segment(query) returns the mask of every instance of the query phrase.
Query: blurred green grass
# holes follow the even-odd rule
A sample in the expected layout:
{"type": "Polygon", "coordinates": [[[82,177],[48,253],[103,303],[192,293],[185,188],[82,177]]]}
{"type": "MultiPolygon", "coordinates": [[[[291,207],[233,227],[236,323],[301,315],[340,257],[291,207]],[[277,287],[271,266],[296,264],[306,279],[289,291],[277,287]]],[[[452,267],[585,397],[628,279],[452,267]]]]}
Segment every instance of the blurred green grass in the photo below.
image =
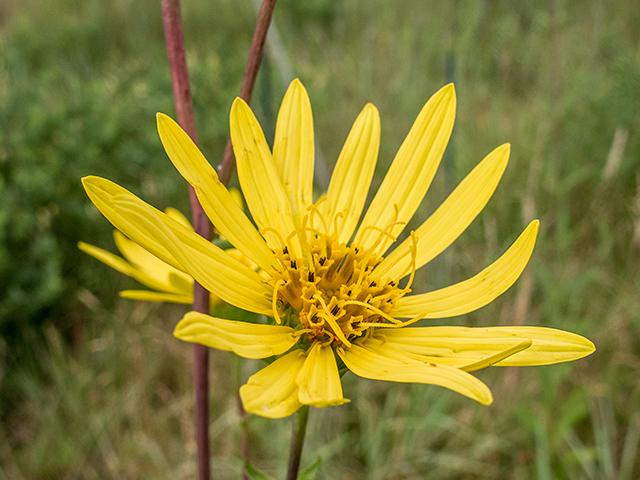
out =
{"type": "MultiPolygon", "coordinates": [[[[471,325],[532,324],[567,329],[590,337],[599,349],[593,356],[570,365],[521,369],[507,368],[478,372],[497,398],[491,407],[483,407],[436,387],[388,384],[344,377],[349,405],[312,411],[304,463],[323,457],[320,478],[361,479],[455,478],[632,479],[640,476],[639,444],[640,366],[640,177],[640,12],[631,0],[610,1],[484,2],[280,0],[273,18],[283,47],[269,52],[263,61],[253,105],[269,133],[291,69],[309,90],[323,169],[330,172],[352,121],[367,101],[381,110],[382,140],[374,191],[423,103],[444,83],[455,81],[458,101],[456,126],[443,164],[413,226],[417,226],[483,156],[505,141],[513,144],[510,166],[489,205],[461,238],[417,277],[417,292],[468,278],[498,256],[533,217],[543,224],[532,262],[514,288],[492,304],[463,318],[440,322],[471,325]]],[[[159,7],[156,2],[48,0],[5,0],[0,5],[0,431],[0,479],[193,478],[195,474],[189,347],[169,335],[183,309],[118,300],[115,292],[132,284],[75,249],[79,239],[113,250],[110,227],[85,198],[78,179],[83,175],[100,174],[126,186],[158,207],[175,206],[187,212],[186,185],[167,161],[155,132],[154,112],[174,112],[159,7]]],[[[253,3],[248,1],[183,2],[185,32],[200,144],[212,164],[220,159],[228,133],[228,109],[239,88],[255,19],[253,3]]],[[[215,352],[212,376],[212,453],[214,478],[237,478],[240,467],[235,391],[229,355],[215,352]]],[[[270,474],[282,476],[288,448],[289,422],[250,417],[253,465],[270,474]]],[[[257,367],[246,361],[244,377],[257,367]]],[[[317,188],[325,186],[321,167],[317,188]]]]}

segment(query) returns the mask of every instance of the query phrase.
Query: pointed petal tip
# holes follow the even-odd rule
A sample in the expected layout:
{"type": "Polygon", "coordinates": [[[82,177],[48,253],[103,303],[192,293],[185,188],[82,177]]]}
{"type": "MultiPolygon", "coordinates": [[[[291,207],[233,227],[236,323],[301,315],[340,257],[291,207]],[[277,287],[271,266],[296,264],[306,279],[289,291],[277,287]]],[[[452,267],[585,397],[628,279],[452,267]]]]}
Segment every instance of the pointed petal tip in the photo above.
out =
{"type": "Polygon", "coordinates": [[[443,95],[452,96],[455,102],[456,94],[454,83],[449,83],[440,89],[439,92],[443,94],[443,95]]]}
{"type": "Polygon", "coordinates": [[[380,117],[378,109],[373,104],[369,102],[370,103],[367,103],[363,109],[363,113],[373,118],[378,120],[378,123],[380,117]]]}
{"type": "Polygon", "coordinates": [[[486,406],[488,406],[492,404],[493,402],[493,397],[491,392],[489,391],[488,390],[488,395],[479,399],[480,403],[486,406]]]}
{"type": "MultiPolygon", "coordinates": [[[[251,108],[246,101],[239,97],[236,97],[233,102],[231,109],[230,116],[230,121],[232,125],[239,121],[242,121],[247,114],[253,115],[251,108]]],[[[233,139],[234,128],[231,128],[232,137],[233,139]]]]}
{"type": "Polygon", "coordinates": [[[182,328],[184,325],[184,316],[183,319],[180,320],[174,329],[172,333],[173,336],[178,339],[182,340],[181,335],[180,337],[182,328]]]}
{"type": "Polygon", "coordinates": [[[195,316],[197,321],[198,312],[190,311],[185,314],[176,325],[172,333],[175,338],[182,340],[184,340],[183,335],[185,328],[189,326],[192,322],[195,316]]]}
{"type": "Polygon", "coordinates": [[[507,157],[510,155],[511,145],[509,142],[503,144],[496,148],[496,152],[507,156],[507,157]]]}
{"type": "Polygon", "coordinates": [[[234,110],[239,108],[244,107],[242,106],[248,107],[248,105],[245,100],[244,100],[240,97],[236,97],[233,102],[231,112],[233,113],[234,110]]]}
{"type": "Polygon", "coordinates": [[[536,237],[540,226],[540,221],[537,219],[533,219],[535,220],[531,221],[528,227],[534,229],[535,231],[536,237]]]}
{"type": "Polygon", "coordinates": [[[584,340],[585,345],[583,345],[589,349],[589,351],[585,353],[584,357],[585,357],[592,354],[596,351],[596,347],[594,343],[592,341],[585,337],[582,337],[584,340]]]}
{"type": "Polygon", "coordinates": [[[288,90],[292,90],[297,89],[295,90],[300,90],[306,93],[306,89],[303,84],[300,80],[299,78],[295,78],[290,84],[288,88],[288,90]]]}
{"type": "Polygon", "coordinates": [[[157,112],[156,114],[156,118],[158,130],[162,126],[164,127],[176,122],[170,117],[167,115],[161,112],[157,112]]]}
{"type": "Polygon", "coordinates": [[[100,180],[104,180],[100,177],[89,175],[91,176],[86,176],[81,178],[81,180],[83,187],[88,194],[90,190],[96,189],[94,188],[99,188],[97,184],[100,180]]]}

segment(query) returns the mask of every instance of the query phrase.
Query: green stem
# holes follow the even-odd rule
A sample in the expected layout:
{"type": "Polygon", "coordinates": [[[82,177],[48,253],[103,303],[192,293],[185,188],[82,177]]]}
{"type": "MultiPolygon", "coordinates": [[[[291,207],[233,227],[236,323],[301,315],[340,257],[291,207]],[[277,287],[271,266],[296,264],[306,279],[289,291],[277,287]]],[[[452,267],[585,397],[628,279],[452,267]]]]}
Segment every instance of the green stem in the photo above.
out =
{"type": "Polygon", "coordinates": [[[309,405],[304,405],[299,409],[293,422],[292,436],[290,450],[288,469],[286,480],[296,480],[297,478],[301,460],[302,450],[304,443],[309,411],[309,405]]]}
{"type": "MultiPolygon", "coordinates": [[[[244,466],[249,460],[249,429],[248,416],[245,410],[240,397],[238,393],[237,398],[237,404],[240,421],[240,448],[244,466]]],[[[234,354],[231,354],[231,360],[235,391],[238,392],[240,387],[243,383],[241,380],[241,376],[242,358],[234,354]]],[[[242,480],[249,480],[249,477],[245,467],[243,467],[242,476],[242,480]]]]}

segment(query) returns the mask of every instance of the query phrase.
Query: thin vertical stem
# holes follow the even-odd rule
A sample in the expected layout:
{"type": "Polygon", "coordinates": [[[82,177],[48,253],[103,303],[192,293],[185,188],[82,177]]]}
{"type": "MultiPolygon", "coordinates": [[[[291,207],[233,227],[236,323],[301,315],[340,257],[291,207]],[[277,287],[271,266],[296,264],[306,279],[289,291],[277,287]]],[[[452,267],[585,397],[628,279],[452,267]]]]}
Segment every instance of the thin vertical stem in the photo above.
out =
{"type": "MultiPolygon", "coordinates": [[[[197,145],[197,138],[191,93],[187,68],[179,0],[162,0],[162,13],[178,122],[197,145]]],[[[208,370],[208,348],[195,343],[193,372],[195,399],[196,445],[197,443],[199,480],[209,480],[210,476],[209,451],[208,370]]],[[[239,96],[249,103],[251,98],[267,34],[276,0],[263,0],[252,42],[239,96]]],[[[189,187],[194,228],[196,232],[206,238],[212,238],[211,226],[195,194],[194,188],[189,187]]],[[[229,137],[223,159],[219,167],[219,176],[223,184],[228,185],[235,165],[232,147],[229,137]]],[[[209,292],[195,281],[193,310],[203,313],[209,313],[209,292]]],[[[248,440],[243,438],[242,443],[243,457],[248,458],[248,440]]],[[[241,417],[247,416],[241,404],[239,408],[241,417]]]]}
{"type": "Polygon", "coordinates": [[[309,411],[309,405],[303,405],[297,412],[293,423],[292,436],[289,458],[288,469],[286,480],[296,480],[300,466],[301,460],[302,450],[304,443],[309,411]]]}
{"type": "MultiPolygon", "coordinates": [[[[197,138],[184,44],[180,6],[179,0],[162,0],[162,14],[175,103],[178,122],[196,144],[197,138]]],[[[207,347],[194,343],[193,350],[193,374],[195,402],[195,423],[198,464],[198,480],[210,480],[209,443],[208,352],[207,347]]],[[[190,187],[190,196],[194,229],[199,234],[208,239],[211,234],[210,224],[195,194],[194,188],[190,187]]],[[[194,297],[193,310],[202,313],[209,313],[209,292],[198,283],[194,281],[194,297]]]]}
{"type": "MultiPolygon", "coordinates": [[[[239,96],[248,103],[250,103],[252,96],[256,78],[262,57],[267,34],[276,0],[263,0],[258,16],[257,22],[241,87],[239,96]]],[[[235,165],[235,159],[231,142],[231,138],[229,136],[222,161],[218,168],[218,174],[220,179],[223,184],[228,185],[235,165]]]]}

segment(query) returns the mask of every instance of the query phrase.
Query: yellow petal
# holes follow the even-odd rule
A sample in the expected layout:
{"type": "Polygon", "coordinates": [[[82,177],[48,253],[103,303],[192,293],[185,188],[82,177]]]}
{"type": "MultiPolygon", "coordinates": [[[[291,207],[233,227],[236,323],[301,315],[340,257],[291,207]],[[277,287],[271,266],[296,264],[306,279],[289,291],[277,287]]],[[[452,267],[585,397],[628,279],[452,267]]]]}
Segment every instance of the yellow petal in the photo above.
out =
{"type": "Polygon", "coordinates": [[[367,104],[357,118],[346,140],[333,171],[327,194],[327,200],[320,207],[328,224],[328,228],[332,229],[335,215],[341,212],[345,217],[338,220],[340,226],[339,235],[339,241],[347,243],[350,239],[361,216],[374,171],[379,150],[380,136],[380,120],[378,110],[371,104],[367,104]]]}
{"type": "Polygon", "coordinates": [[[191,276],[208,290],[227,302],[248,311],[270,315],[272,311],[270,299],[272,292],[270,288],[257,273],[199,235],[150,206],[131,194],[113,197],[112,203],[117,212],[128,219],[143,236],[152,236],[162,243],[191,276]]]}
{"type": "MultiPolygon", "coordinates": [[[[193,294],[186,295],[137,290],[126,290],[119,292],[119,297],[141,301],[145,301],[163,303],[172,303],[189,305],[193,304],[193,294]]],[[[221,299],[213,294],[210,294],[210,309],[224,302],[221,299]]]]}
{"type": "Polygon", "coordinates": [[[165,209],[165,213],[170,217],[187,227],[193,230],[193,227],[188,219],[178,210],[174,208],[170,207],[169,207],[165,209]]]}
{"type": "Polygon", "coordinates": [[[457,284],[424,294],[414,295],[401,298],[396,302],[397,310],[391,313],[395,316],[401,318],[409,318],[422,315],[426,318],[442,318],[462,315],[479,309],[492,301],[507,290],[517,279],[524,269],[532,253],[540,223],[534,219],[507,251],[497,260],[492,264],[473,277],[457,284]]]}
{"type": "Polygon", "coordinates": [[[271,314],[270,289],[258,274],[180,223],[147,204],[123,188],[107,180],[96,177],[84,177],[83,183],[91,199],[105,216],[118,230],[162,260],[189,274],[210,291],[225,301],[242,309],[258,313],[271,314]]]}
{"type": "Polygon", "coordinates": [[[167,286],[161,289],[146,285],[156,290],[171,291],[175,293],[182,293],[191,294],[193,287],[193,281],[191,277],[162,261],[140,246],[136,243],[130,240],[117,230],[114,230],[114,238],[116,245],[125,258],[133,265],[143,272],[167,286]]]}
{"type": "Polygon", "coordinates": [[[179,125],[168,116],[158,113],[157,118],[158,129],[162,143],[169,157],[182,176],[193,186],[205,212],[217,230],[245,255],[266,270],[270,270],[273,257],[271,251],[232,195],[219,180],[216,172],[187,134],[183,131],[179,125]]]}
{"type": "MultiPolygon", "coordinates": [[[[459,185],[434,213],[415,231],[418,238],[417,246],[416,269],[426,264],[449,246],[468,226],[482,210],[492,195],[500,180],[508,162],[510,147],[509,143],[497,148],[484,158],[459,185]]],[[[412,239],[408,238],[381,262],[376,268],[374,275],[381,277],[387,277],[396,280],[405,272],[410,272],[411,257],[409,253],[413,244],[412,239]]]]}
{"type": "Polygon", "coordinates": [[[311,107],[307,92],[299,80],[295,79],[290,85],[286,93],[278,114],[273,147],[273,160],[276,171],[291,205],[295,225],[300,228],[302,217],[306,214],[306,209],[312,202],[312,194],[314,167],[314,140],[313,121],[311,107]]]}
{"type": "Polygon", "coordinates": [[[84,252],[99,260],[117,271],[126,275],[136,280],[146,286],[155,290],[162,291],[173,291],[166,281],[160,280],[145,273],[136,268],[123,259],[104,250],[94,246],[82,242],[78,242],[78,247],[84,252]]]}
{"type": "MultiPolygon", "coordinates": [[[[421,202],[434,176],[448,142],[454,124],[456,100],[453,84],[449,84],[433,95],[423,108],[397,154],[366,214],[356,235],[359,244],[366,249],[371,248],[381,234],[367,227],[374,226],[384,229],[395,220],[402,223],[392,227],[390,233],[396,237],[402,230],[404,225],[410,220],[421,202]],[[396,219],[394,204],[400,209],[396,219]]],[[[375,249],[380,254],[384,253],[392,242],[390,238],[384,237],[375,249]]]]}
{"type": "Polygon", "coordinates": [[[429,364],[420,362],[408,356],[402,358],[396,349],[389,349],[389,356],[383,344],[376,349],[370,348],[366,340],[362,345],[355,344],[347,349],[338,349],[338,353],[348,368],[355,374],[365,378],[406,383],[419,383],[437,385],[450,389],[486,405],[492,402],[491,392],[485,384],[471,375],[459,369],[435,363],[429,364]]]}
{"type": "MultiPolygon", "coordinates": [[[[248,206],[255,221],[270,247],[274,249],[283,247],[282,243],[295,229],[290,204],[277,172],[267,143],[260,125],[248,105],[242,99],[238,98],[233,103],[230,119],[231,136],[237,163],[238,178],[248,206]],[[267,229],[274,229],[277,233],[271,232],[267,229]]],[[[297,257],[301,257],[302,253],[298,239],[295,235],[290,241],[289,250],[297,257]]]]}
{"type": "Polygon", "coordinates": [[[228,320],[212,317],[208,315],[196,312],[188,312],[174,329],[174,336],[179,339],[226,351],[231,351],[245,358],[260,359],[284,353],[297,342],[291,334],[295,331],[290,327],[259,324],[228,320]]]}
{"type": "Polygon", "coordinates": [[[172,303],[189,305],[193,303],[193,296],[150,291],[138,290],[126,290],[119,293],[120,297],[130,299],[141,301],[145,301],[163,303],[172,303]]]}
{"type": "Polygon", "coordinates": [[[130,221],[116,212],[112,202],[114,197],[121,194],[133,195],[122,187],[110,181],[103,178],[92,176],[87,176],[82,179],[83,185],[87,194],[93,203],[108,220],[119,230],[162,261],[180,270],[184,271],[184,269],[174,257],[152,236],[145,235],[132,225],[130,221]],[[132,236],[133,231],[137,232],[132,236]]]}
{"type": "Polygon", "coordinates": [[[321,346],[321,344],[316,342],[309,351],[303,367],[297,375],[296,382],[299,388],[299,399],[302,404],[306,404],[321,408],[331,405],[340,405],[348,401],[343,396],[342,387],[335,357],[333,350],[330,346],[321,346]]]}
{"type": "Polygon", "coordinates": [[[268,418],[282,418],[291,415],[302,406],[298,398],[298,387],[296,383],[296,378],[305,360],[301,350],[296,350],[278,359],[249,378],[248,382],[240,388],[240,396],[246,411],[268,418]]]}
{"type": "Polygon", "coordinates": [[[530,341],[531,345],[521,351],[515,352],[501,360],[492,362],[493,365],[506,366],[545,365],[576,360],[592,353],[596,348],[588,339],[576,334],[555,329],[540,327],[505,327],[474,328],[464,327],[410,327],[384,331],[380,336],[388,344],[405,352],[427,358],[425,361],[435,361],[458,367],[469,367],[488,358],[521,344],[525,341],[530,341]]]}
{"type": "Polygon", "coordinates": [[[192,277],[188,275],[178,271],[174,272],[169,272],[168,280],[169,284],[177,290],[181,292],[186,295],[192,295],[193,293],[194,282],[192,277]]]}

